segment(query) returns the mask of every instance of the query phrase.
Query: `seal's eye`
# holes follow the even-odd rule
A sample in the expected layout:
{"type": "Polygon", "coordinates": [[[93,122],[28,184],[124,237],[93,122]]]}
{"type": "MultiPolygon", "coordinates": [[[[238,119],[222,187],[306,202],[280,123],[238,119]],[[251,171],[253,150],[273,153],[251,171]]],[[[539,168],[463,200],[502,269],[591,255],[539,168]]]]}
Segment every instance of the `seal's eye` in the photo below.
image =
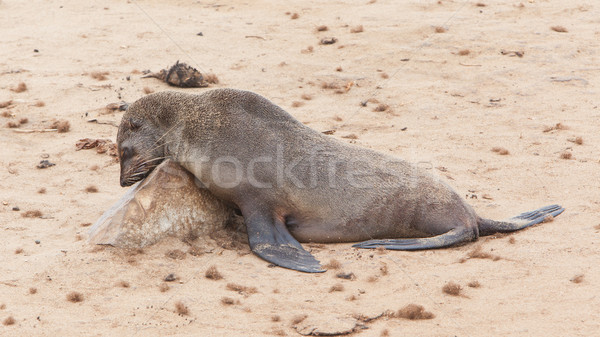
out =
{"type": "Polygon", "coordinates": [[[122,160],[125,160],[131,158],[133,155],[133,151],[131,147],[122,147],[120,150],[120,156],[122,160]]]}

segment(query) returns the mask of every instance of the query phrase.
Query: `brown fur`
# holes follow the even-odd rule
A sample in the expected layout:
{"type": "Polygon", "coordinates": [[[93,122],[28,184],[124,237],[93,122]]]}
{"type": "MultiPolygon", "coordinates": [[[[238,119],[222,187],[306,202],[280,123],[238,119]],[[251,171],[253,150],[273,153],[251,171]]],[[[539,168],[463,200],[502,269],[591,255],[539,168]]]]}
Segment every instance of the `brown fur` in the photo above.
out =
{"type": "Polygon", "coordinates": [[[240,209],[248,227],[255,226],[248,232],[252,251],[269,260],[261,245],[273,238],[272,233],[282,232],[283,242],[267,243],[267,247],[281,247],[291,244],[296,249],[303,249],[293,239],[303,242],[349,242],[373,239],[418,238],[415,249],[438,248],[476,239],[479,235],[479,225],[484,225],[487,235],[500,223],[479,218],[472,209],[451,187],[422,169],[400,159],[339,141],[307,127],[265,98],[252,92],[230,89],[217,89],[198,95],[175,92],[162,92],[148,95],[131,104],[122,119],[117,138],[121,168],[121,184],[126,187],[143,178],[166,157],[183,166],[218,198],[240,209]]]}

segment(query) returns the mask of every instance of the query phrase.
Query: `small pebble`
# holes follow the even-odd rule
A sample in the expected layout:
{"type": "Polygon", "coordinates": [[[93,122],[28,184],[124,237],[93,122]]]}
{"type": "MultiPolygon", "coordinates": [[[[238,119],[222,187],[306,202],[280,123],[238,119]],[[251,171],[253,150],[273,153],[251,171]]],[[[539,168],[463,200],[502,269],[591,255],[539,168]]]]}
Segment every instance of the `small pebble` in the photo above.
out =
{"type": "Polygon", "coordinates": [[[40,244],[42,242],[39,240],[35,240],[36,245],[37,244],[40,244]]]}
{"type": "Polygon", "coordinates": [[[15,206],[11,209],[14,211],[20,211],[20,208],[17,206],[15,206]]]}

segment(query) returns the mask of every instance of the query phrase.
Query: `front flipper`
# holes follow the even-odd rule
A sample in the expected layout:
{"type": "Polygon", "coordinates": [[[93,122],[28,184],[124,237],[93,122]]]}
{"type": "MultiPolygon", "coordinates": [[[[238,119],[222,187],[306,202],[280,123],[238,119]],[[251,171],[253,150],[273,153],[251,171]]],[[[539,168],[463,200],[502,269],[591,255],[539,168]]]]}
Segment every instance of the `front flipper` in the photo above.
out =
{"type": "Polygon", "coordinates": [[[250,216],[245,217],[250,247],[254,253],[265,260],[281,267],[304,272],[315,273],[324,272],[319,262],[310,253],[305,250],[295,238],[293,238],[283,223],[268,214],[257,214],[256,212],[250,216]]]}
{"type": "Polygon", "coordinates": [[[374,249],[380,247],[390,250],[419,250],[441,248],[451,246],[463,242],[469,241],[474,239],[473,235],[473,231],[464,227],[459,228],[455,228],[446,233],[437,236],[426,238],[391,239],[375,240],[370,240],[358,243],[352,246],[357,248],[374,249]]]}

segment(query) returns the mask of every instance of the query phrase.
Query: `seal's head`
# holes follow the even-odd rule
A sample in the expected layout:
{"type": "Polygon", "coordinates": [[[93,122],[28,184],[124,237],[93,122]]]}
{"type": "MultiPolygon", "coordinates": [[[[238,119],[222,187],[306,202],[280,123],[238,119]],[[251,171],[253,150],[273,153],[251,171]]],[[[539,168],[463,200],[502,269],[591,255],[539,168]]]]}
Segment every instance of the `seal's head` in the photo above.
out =
{"type": "Polygon", "coordinates": [[[161,163],[165,158],[165,147],[160,141],[160,136],[157,128],[152,126],[150,121],[129,115],[126,113],[120,124],[117,137],[118,152],[120,164],[120,184],[122,187],[129,186],[143,179],[151,173],[153,169],[161,163]]]}

